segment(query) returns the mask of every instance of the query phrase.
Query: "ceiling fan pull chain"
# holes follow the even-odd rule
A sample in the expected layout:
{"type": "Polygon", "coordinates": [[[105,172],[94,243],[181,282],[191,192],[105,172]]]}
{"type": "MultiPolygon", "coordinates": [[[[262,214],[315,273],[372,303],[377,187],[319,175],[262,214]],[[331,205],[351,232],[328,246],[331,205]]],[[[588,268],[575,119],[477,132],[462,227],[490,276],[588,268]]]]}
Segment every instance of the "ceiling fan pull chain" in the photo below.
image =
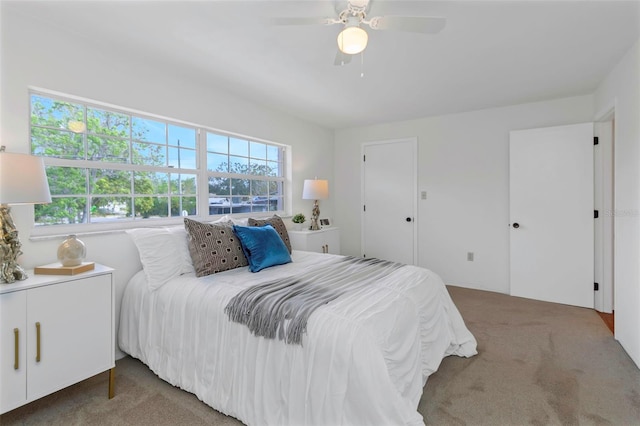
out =
{"type": "Polygon", "coordinates": [[[362,51],[361,54],[361,73],[360,77],[363,78],[364,76],[364,51],[362,51]]]}

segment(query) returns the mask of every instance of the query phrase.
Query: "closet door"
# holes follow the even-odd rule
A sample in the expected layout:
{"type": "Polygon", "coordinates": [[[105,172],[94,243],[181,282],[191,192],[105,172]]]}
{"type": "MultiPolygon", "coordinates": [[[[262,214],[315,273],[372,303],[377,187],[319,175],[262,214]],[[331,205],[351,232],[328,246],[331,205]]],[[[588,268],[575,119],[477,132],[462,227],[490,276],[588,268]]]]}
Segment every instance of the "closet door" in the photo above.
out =
{"type": "Polygon", "coordinates": [[[417,264],[417,138],[366,143],[363,146],[362,179],[361,252],[363,257],[383,259],[413,265],[417,264]]]}

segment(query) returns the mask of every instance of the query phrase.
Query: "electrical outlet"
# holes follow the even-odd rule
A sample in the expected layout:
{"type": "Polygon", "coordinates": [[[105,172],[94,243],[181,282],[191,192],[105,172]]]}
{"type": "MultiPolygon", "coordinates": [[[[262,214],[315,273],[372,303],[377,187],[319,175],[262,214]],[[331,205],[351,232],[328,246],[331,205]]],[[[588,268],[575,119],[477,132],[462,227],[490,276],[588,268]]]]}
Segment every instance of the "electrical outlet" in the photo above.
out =
{"type": "Polygon", "coordinates": [[[422,200],[426,200],[427,198],[427,192],[425,191],[421,191],[421,198],[422,200]]]}
{"type": "Polygon", "coordinates": [[[467,261],[474,261],[474,253],[472,252],[468,252],[467,255],[467,261]]]}

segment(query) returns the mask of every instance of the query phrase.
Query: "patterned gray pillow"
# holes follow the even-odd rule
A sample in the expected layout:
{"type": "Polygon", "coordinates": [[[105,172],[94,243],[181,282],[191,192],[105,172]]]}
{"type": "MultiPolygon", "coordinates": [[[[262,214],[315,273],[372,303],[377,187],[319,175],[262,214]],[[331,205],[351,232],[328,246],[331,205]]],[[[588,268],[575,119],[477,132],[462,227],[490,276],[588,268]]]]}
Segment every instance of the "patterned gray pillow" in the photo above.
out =
{"type": "Polygon", "coordinates": [[[267,224],[271,225],[277,232],[283,241],[288,250],[291,255],[292,249],[287,229],[284,223],[278,215],[274,215],[270,218],[266,219],[258,219],[248,218],[248,226],[263,226],[267,224]]]}
{"type": "Polygon", "coordinates": [[[189,238],[189,250],[194,267],[196,272],[196,276],[200,277],[240,267],[247,266],[248,262],[244,254],[239,240],[233,231],[233,224],[231,221],[212,224],[203,223],[185,217],[184,222],[189,238]]]}

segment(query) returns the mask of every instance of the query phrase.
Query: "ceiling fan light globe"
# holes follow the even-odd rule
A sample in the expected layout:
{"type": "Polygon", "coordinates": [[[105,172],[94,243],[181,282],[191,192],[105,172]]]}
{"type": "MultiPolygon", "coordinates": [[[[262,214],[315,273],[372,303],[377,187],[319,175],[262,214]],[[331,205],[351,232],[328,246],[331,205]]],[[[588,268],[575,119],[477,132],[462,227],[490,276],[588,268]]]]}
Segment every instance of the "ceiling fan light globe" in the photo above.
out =
{"type": "Polygon", "coordinates": [[[86,126],[84,122],[75,120],[70,120],[67,124],[68,129],[75,133],[82,133],[86,130],[86,126]]]}
{"type": "Polygon", "coordinates": [[[361,52],[366,48],[368,40],[368,35],[366,31],[358,26],[350,26],[343,29],[338,35],[337,39],[339,50],[346,54],[357,54],[361,52]]]}

